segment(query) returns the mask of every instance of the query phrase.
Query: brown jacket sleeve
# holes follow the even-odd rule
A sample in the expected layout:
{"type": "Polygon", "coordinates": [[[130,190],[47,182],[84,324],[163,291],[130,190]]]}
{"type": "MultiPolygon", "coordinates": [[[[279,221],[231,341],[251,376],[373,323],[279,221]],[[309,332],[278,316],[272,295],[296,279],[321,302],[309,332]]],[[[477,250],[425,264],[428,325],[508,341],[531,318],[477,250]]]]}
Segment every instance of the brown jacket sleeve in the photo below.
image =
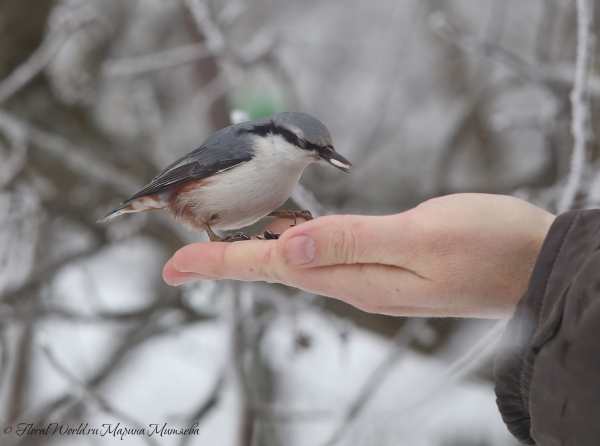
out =
{"type": "Polygon", "coordinates": [[[583,446],[600,444],[600,210],[585,210],[563,213],[554,222],[543,245],[532,274],[529,285],[505,331],[495,369],[497,402],[503,418],[512,434],[524,444],[546,446],[572,445],[583,446]]]}

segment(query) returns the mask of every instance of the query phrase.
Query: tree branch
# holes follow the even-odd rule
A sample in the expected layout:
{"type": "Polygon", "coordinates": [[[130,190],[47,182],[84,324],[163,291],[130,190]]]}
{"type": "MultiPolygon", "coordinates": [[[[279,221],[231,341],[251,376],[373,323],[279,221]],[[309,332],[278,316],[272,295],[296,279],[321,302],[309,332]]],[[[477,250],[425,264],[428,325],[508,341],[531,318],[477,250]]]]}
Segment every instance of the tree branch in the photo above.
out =
{"type": "MultiPolygon", "coordinates": [[[[129,425],[137,429],[143,429],[143,425],[129,415],[122,412],[110,404],[105,398],[101,396],[98,390],[83,382],[78,379],[63,365],[59,362],[47,346],[42,346],[41,349],[51,365],[59,374],[70,383],[71,394],[76,394],[80,401],[95,406],[100,410],[114,416],[129,425]]],[[[155,439],[145,435],[140,437],[150,446],[159,446],[155,439]]]]}
{"type": "Polygon", "coordinates": [[[427,323],[427,320],[422,318],[409,318],[396,334],[393,341],[394,345],[392,350],[384,360],[374,370],[363,385],[354,401],[347,410],[342,422],[334,432],[330,439],[325,444],[325,446],[333,446],[339,442],[343,437],[347,429],[363,410],[384,381],[386,377],[397,363],[404,355],[415,338],[417,338],[427,323]]]}
{"type": "Polygon", "coordinates": [[[102,71],[105,76],[133,76],[137,75],[190,63],[211,56],[212,52],[207,47],[204,43],[195,43],[157,52],[151,54],[135,57],[106,60],[102,65],[102,71]]]}
{"type": "Polygon", "coordinates": [[[87,7],[81,7],[68,10],[61,18],[57,29],[50,32],[45,38],[41,45],[37,49],[23,64],[18,67],[0,83],[0,104],[14,94],[37,75],[50,61],[68,38],[82,26],[96,19],[96,13],[94,9],[87,7]]]}
{"type": "Polygon", "coordinates": [[[587,98],[587,76],[593,39],[592,27],[593,23],[593,3],[589,0],[577,0],[577,53],[575,69],[574,85],[570,97],[572,110],[571,131],[574,141],[574,145],[571,160],[571,168],[567,183],[557,206],[557,212],[562,213],[569,210],[572,206],[579,190],[585,166],[587,135],[587,125],[589,113],[587,98]]]}

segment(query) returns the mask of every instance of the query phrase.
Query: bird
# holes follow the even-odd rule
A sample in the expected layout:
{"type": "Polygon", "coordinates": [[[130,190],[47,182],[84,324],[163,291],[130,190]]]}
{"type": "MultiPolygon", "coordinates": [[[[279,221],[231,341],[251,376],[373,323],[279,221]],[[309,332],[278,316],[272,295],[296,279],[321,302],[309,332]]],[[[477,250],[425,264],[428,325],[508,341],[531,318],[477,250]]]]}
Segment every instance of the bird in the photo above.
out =
{"type": "MultiPolygon", "coordinates": [[[[206,139],[201,146],[171,164],[159,174],[146,186],[100,219],[99,223],[108,221],[122,214],[152,210],[166,209],[173,218],[185,226],[198,232],[207,232],[211,242],[250,240],[250,236],[241,232],[223,237],[216,234],[214,230],[232,230],[250,225],[265,217],[290,218],[296,223],[296,217],[302,217],[309,221],[313,216],[307,211],[276,211],[290,196],[305,168],[313,162],[331,165],[345,172],[350,172],[351,163],[335,150],[329,130],[320,120],[304,112],[290,111],[259,119],[231,125],[216,132],[206,139]]],[[[266,230],[262,238],[273,239],[280,235],[266,230]]]]}

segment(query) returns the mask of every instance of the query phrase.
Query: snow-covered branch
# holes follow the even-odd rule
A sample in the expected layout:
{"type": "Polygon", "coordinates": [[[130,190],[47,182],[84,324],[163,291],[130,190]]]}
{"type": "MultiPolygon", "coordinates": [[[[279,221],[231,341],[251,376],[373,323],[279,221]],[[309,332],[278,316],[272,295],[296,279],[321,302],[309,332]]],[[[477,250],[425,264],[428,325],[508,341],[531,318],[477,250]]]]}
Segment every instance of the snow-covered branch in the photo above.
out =
{"type": "Polygon", "coordinates": [[[570,96],[572,113],[571,124],[571,131],[574,143],[571,159],[571,168],[567,183],[557,206],[557,212],[561,213],[569,210],[572,206],[579,190],[585,167],[586,147],[588,136],[587,126],[589,117],[589,109],[587,91],[587,82],[589,65],[593,40],[592,26],[593,22],[593,4],[591,0],[577,0],[577,54],[575,68],[574,86],[570,96]]]}

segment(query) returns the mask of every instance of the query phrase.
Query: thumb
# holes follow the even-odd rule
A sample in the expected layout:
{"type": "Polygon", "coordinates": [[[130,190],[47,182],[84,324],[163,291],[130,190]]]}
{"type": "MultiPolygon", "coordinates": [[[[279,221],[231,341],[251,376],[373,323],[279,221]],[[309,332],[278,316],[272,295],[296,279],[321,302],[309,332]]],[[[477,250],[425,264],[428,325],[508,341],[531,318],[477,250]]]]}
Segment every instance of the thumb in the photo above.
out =
{"type": "Polygon", "coordinates": [[[277,248],[281,257],[287,265],[294,267],[315,267],[342,264],[360,264],[375,263],[391,265],[398,265],[410,250],[410,237],[408,237],[408,225],[404,224],[403,214],[388,216],[335,215],[322,217],[300,224],[284,232],[278,241],[277,248]]]}

